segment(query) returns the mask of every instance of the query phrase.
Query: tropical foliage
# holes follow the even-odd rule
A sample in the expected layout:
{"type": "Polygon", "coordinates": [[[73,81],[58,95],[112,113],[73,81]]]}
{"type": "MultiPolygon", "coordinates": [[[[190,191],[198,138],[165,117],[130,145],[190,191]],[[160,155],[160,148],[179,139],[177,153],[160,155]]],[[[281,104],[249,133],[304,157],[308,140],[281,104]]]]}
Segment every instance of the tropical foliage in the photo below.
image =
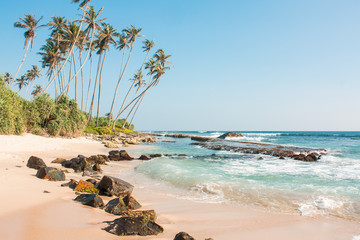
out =
{"type": "Polygon", "coordinates": [[[27,107],[32,107],[35,112],[45,109],[48,113],[39,115],[40,120],[31,114],[25,119],[27,127],[34,128],[38,126],[45,128],[48,133],[55,135],[63,135],[69,132],[79,132],[85,127],[81,124],[85,118],[89,129],[109,127],[113,131],[128,128],[133,128],[132,122],[145,96],[151,88],[155,87],[171,65],[169,61],[170,55],[166,55],[164,50],[160,49],[155,52],[152,58],[148,58],[155,45],[153,41],[146,39],[141,42],[136,40],[143,38],[142,29],[131,25],[119,31],[102,17],[103,9],[96,9],[92,6],[90,0],[71,0],[79,5],[80,19],[71,20],[62,16],[52,16],[50,21],[45,25],[39,25],[42,17],[38,19],[33,15],[27,14],[13,25],[25,29],[25,54],[17,71],[13,77],[7,72],[3,77],[3,84],[11,88],[14,82],[17,86],[20,94],[21,89],[27,88],[26,97],[31,93],[34,100],[23,105],[27,107]],[[33,42],[36,36],[36,32],[42,26],[47,26],[50,33],[38,53],[41,57],[41,66],[45,70],[43,74],[49,83],[44,88],[35,81],[43,75],[35,65],[23,75],[17,78],[20,69],[25,60],[29,47],[33,47],[33,42]],[[119,77],[115,79],[102,79],[107,53],[114,50],[119,51],[119,77]],[[130,81],[129,86],[121,88],[122,79],[130,73],[126,74],[130,60],[134,65],[136,60],[131,58],[135,50],[144,53],[144,58],[139,60],[138,67],[130,81]],[[112,91],[105,94],[113,96],[110,104],[102,104],[103,81],[107,81],[107,85],[113,85],[112,91]],[[108,112],[104,118],[100,116],[100,106],[109,106],[108,112]],[[98,55],[97,68],[93,72],[93,60],[94,54],[98,55]],[[54,88],[54,100],[51,100],[48,91],[54,88]],[[67,120],[60,120],[62,114],[70,115],[67,120]],[[69,96],[74,96],[74,100],[69,100],[69,96]],[[92,118],[96,111],[96,119],[92,118]],[[81,111],[77,110],[79,104],[81,111]],[[131,118],[131,123],[126,122],[131,118]],[[122,115],[124,119],[120,119],[122,115]]]}
{"type": "Polygon", "coordinates": [[[142,41],[144,56],[143,60],[139,61],[139,67],[131,78],[129,87],[120,88],[120,83],[126,74],[132,54],[136,49],[135,40],[145,37],[141,34],[142,29],[134,26],[126,27],[119,32],[110,24],[106,22],[106,18],[101,18],[104,9],[97,10],[90,4],[91,0],[71,0],[79,5],[80,19],[70,20],[62,16],[53,16],[47,25],[39,25],[43,17],[37,18],[33,15],[26,14],[15,23],[14,27],[25,29],[24,55],[14,77],[9,73],[0,76],[0,133],[7,134],[20,134],[25,131],[37,134],[47,134],[57,136],[72,136],[80,134],[84,131],[99,134],[106,134],[121,131],[130,131],[134,130],[133,120],[146,94],[151,88],[156,86],[171,64],[168,60],[170,56],[160,49],[149,59],[150,54],[155,45],[153,41],[146,39],[142,41]],[[50,33],[38,53],[41,57],[41,66],[45,70],[43,74],[36,64],[19,77],[17,77],[26,58],[29,49],[33,44],[37,31],[44,26],[48,27],[50,33]],[[119,77],[115,79],[102,79],[107,53],[115,49],[119,51],[119,77]],[[113,94],[111,104],[102,106],[109,106],[109,111],[104,118],[100,116],[100,109],[102,97],[102,87],[103,81],[110,81],[114,86],[112,94],[107,91],[106,95],[113,94]],[[41,77],[47,78],[48,83],[44,89],[38,82],[41,77]],[[93,71],[93,55],[98,54],[97,69],[93,71]],[[49,89],[54,89],[54,99],[47,93],[49,89]],[[19,93],[11,91],[15,82],[16,88],[19,93]],[[96,119],[92,116],[96,109],[96,119]],[[84,72],[89,73],[85,79],[84,72]],[[30,94],[31,101],[26,100],[30,94]],[[81,84],[80,96],[78,89],[81,84]],[[74,96],[73,101],[68,97],[74,96]],[[131,118],[131,122],[126,121],[131,118]]]}

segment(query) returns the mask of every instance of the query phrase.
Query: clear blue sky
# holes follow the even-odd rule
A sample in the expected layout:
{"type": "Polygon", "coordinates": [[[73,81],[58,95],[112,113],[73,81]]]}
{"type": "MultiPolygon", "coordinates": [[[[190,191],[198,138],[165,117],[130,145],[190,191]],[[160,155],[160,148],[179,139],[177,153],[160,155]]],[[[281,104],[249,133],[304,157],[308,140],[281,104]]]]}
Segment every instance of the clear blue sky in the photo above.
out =
{"type": "MultiPolygon", "coordinates": [[[[103,16],[119,30],[130,24],[143,28],[143,34],[172,56],[171,60],[175,65],[163,78],[158,86],[147,95],[135,121],[138,130],[360,130],[360,2],[356,0],[303,0],[299,1],[279,0],[258,0],[250,1],[228,0],[217,1],[211,0],[157,0],[153,1],[93,0],[92,4],[98,9],[104,5],[103,16]]],[[[8,72],[15,73],[23,55],[23,30],[14,28],[13,23],[25,13],[31,13],[37,16],[44,16],[43,24],[49,20],[49,16],[60,15],[72,19],[76,18],[76,6],[68,1],[21,0],[17,1],[0,1],[2,12],[0,16],[1,43],[0,73],[8,72]]],[[[121,55],[115,49],[108,57],[104,73],[104,95],[101,114],[108,112],[119,70],[121,55]]],[[[41,29],[35,41],[34,47],[22,69],[24,71],[34,64],[40,65],[40,57],[37,53],[49,30],[41,29]]],[[[124,80],[129,79],[133,72],[143,59],[144,55],[138,50],[131,63],[130,70],[124,80]]],[[[122,86],[121,96],[127,88],[127,81],[122,86]]],[[[43,78],[40,82],[45,85],[47,80],[43,78]]]]}

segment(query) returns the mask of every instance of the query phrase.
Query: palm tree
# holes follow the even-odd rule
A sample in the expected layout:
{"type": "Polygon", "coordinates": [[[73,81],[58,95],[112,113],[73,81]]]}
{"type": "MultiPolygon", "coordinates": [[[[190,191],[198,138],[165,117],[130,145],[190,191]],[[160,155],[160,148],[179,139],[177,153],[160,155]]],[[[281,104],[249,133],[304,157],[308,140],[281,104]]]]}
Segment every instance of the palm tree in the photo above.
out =
{"type": "Polygon", "coordinates": [[[171,64],[172,64],[172,63],[168,61],[168,58],[172,57],[170,56],[172,55],[167,55],[165,54],[163,49],[158,49],[160,50],[157,50],[154,56],[154,58],[164,66],[166,63],[171,64]]]}
{"type": "Polygon", "coordinates": [[[85,38],[87,38],[91,30],[91,36],[88,49],[88,52],[84,62],[81,65],[79,69],[71,79],[70,79],[68,84],[64,90],[60,95],[62,95],[65,90],[70,86],[70,84],[82,69],[84,66],[87,60],[88,59],[93,48],[92,46],[94,41],[93,40],[96,30],[100,30],[101,28],[100,24],[106,19],[98,19],[99,15],[103,12],[103,8],[101,9],[96,13],[93,6],[90,6],[87,12],[84,9],[84,16],[82,21],[81,19],[81,23],[86,22],[87,26],[83,32],[84,32],[85,36],[85,38]]]}
{"type": "MultiPolygon", "coordinates": [[[[135,102],[130,112],[131,113],[135,107],[145,95],[148,90],[152,87],[157,85],[159,83],[160,79],[165,73],[166,70],[170,69],[170,67],[166,66],[165,63],[170,63],[169,61],[162,63],[159,60],[155,61],[154,59],[150,59],[148,63],[144,64],[146,65],[145,69],[149,69],[149,73],[148,74],[152,76],[151,82],[148,84],[147,88],[136,97],[128,104],[117,114],[115,119],[113,125],[112,129],[115,129],[115,125],[117,121],[123,112],[135,102]]],[[[167,58],[167,60],[170,56],[170,54],[167,58]]]]}
{"type": "Polygon", "coordinates": [[[52,36],[55,40],[56,38],[56,44],[59,45],[62,39],[62,36],[64,32],[66,27],[67,21],[65,17],[58,17],[54,16],[50,18],[53,20],[49,22],[48,25],[52,31],[51,34],[51,38],[52,36]]]}
{"type": "Polygon", "coordinates": [[[142,48],[144,49],[143,52],[147,52],[146,56],[140,69],[141,70],[145,63],[149,54],[149,53],[151,50],[155,45],[154,41],[151,41],[147,39],[144,42],[143,40],[143,44],[144,44],[142,48]]]}
{"type": "Polygon", "coordinates": [[[32,94],[34,98],[35,97],[41,94],[43,90],[42,89],[41,85],[36,85],[34,89],[31,93],[31,96],[32,94]]]}
{"type": "Polygon", "coordinates": [[[100,55],[99,60],[97,74],[95,81],[94,93],[93,95],[89,113],[89,120],[90,122],[93,107],[96,89],[96,86],[99,79],[98,103],[97,114],[96,126],[98,126],[98,121],[100,108],[101,92],[101,82],[102,72],[104,64],[106,57],[107,50],[109,49],[110,45],[111,44],[115,45],[116,43],[114,37],[118,36],[118,34],[114,28],[110,25],[105,23],[102,23],[102,28],[99,32],[97,36],[98,40],[97,48],[99,49],[96,53],[100,55]],[[103,59],[101,60],[102,55],[104,55],[103,59]],[[100,72],[100,77],[99,75],[100,72]]]}
{"type": "MultiPolygon", "coordinates": [[[[121,72],[117,85],[115,90],[113,99],[110,111],[109,113],[111,117],[117,93],[119,85],[122,79],[124,73],[127,67],[128,63],[130,59],[134,44],[137,37],[143,37],[143,35],[140,35],[140,33],[142,29],[141,28],[137,29],[132,25],[130,26],[132,27],[128,27],[122,31],[124,33],[120,39],[120,41],[119,50],[124,49],[124,52],[128,43],[132,44],[131,45],[129,55],[127,61],[123,70],[120,70],[121,72]]],[[[110,122],[109,120],[109,124],[110,126],[110,122]]]]}
{"type": "Polygon", "coordinates": [[[28,85],[28,80],[26,76],[27,75],[24,75],[20,77],[21,78],[16,79],[17,84],[19,88],[19,94],[23,88],[24,87],[28,85]]]}
{"type": "Polygon", "coordinates": [[[11,77],[10,73],[6,72],[4,76],[4,79],[5,83],[10,84],[10,82],[14,81],[13,80],[12,75],[11,77]]]}
{"type": "MultiPolygon", "coordinates": [[[[48,67],[47,74],[48,78],[49,76],[49,80],[54,73],[57,69],[61,62],[65,60],[62,56],[60,48],[53,39],[48,39],[45,45],[44,45],[39,49],[43,52],[39,52],[39,53],[42,57],[42,68],[48,67]]],[[[61,80],[59,77],[59,85],[61,88],[61,80]]],[[[55,91],[57,91],[56,86],[56,82],[55,85],[55,91]]]]}
{"type": "MultiPolygon", "coordinates": [[[[40,17],[40,19],[36,20],[34,15],[26,14],[25,13],[24,18],[20,18],[20,21],[14,23],[14,27],[26,29],[25,33],[24,34],[25,38],[25,42],[24,47],[26,50],[23,58],[20,64],[14,77],[15,80],[20,69],[26,58],[27,53],[30,45],[33,46],[33,41],[36,36],[36,35],[35,31],[39,28],[43,26],[43,25],[38,26],[38,24],[41,20],[44,17],[40,17]]],[[[10,89],[11,88],[14,81],[12,81],[10,85],[10,89]]]]}
{"type": "Polygon", "coordinates": [[[29,85],[25,98],[27,98],[29,91],[29,89],[31,89],[33,84],[36,79],[37,78],[41,76],[41,74],[39,68],[37,66],[33,65],[31,70],[28,70],[26,75],[28,80],[29,85]]]}
{"type": "Polygon", "coordinates": [[[81,2],[79,6],[81,8],[85,6],[86,4],[90,3],[91,0],[81,0],[83,1],[77,0],[72,0],[73,3],[77,3],[81,2]]]}
{"type": "Polygon", "coordinates": [[[90,94],[90,90],[92,78],[92,69],[93,63],[92,63],[93,61],[92,54],[95,49],[95,46],[98,45],[96,41],[92,44],[90,44],[90,42],[87,43],[88,47],[88,51],[90,51],[90,56],[89,54],[90,62],[90,71],[89,78],[88,89],[87,94],[85,108],[85,112],[87,109],[88,103],[88,99],[90,94]]]}
{"type": "MultiPolygon", "coordinates": [[[[72,44],[70,48],[70,50],[66,59],[60,68],[54,76],[52,80],[49,83],[45,89],[44,88],[43,94],[45,94],[47,90],[56,78],[62,71],[64,69],[65,65],[68,61],[70,57],[71,56],[75,46],[75,44],[72,44]]],[[[89,5],[91,0],[83,0],[80,4],[80,8],[86,6],[85,9],[86,10],[88,6],[89,5]]],[[[83,22],[85,15],[85,11],[84,11],[79,28],[80,30],[82,27],[83,22]]],[[[81,2],[79,1],[81,0],[72,0],[72,2],[77,3],[81,2]]],[[[76,39],[75,43],[77,41],[77,37],[78,38],[81,31],[78,31],[78,36],[77,34],[76,39]]],[[[59,95],[61,96],[63,93],[63,92],[59,95]]]]}

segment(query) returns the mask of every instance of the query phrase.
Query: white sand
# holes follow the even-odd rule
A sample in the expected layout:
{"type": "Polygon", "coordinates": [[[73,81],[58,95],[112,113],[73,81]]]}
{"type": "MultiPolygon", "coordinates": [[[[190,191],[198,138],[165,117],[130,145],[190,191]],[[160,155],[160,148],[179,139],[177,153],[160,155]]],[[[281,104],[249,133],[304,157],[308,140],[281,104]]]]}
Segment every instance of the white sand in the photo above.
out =
{"type": "MultiPolygon", "coordinates": [[[[48,166],[59,167],[61,165],[49,163],[57,157],[70,158],[81,154],[88,156],[95,154],[107,154],[109,150],[100,143],[83,138],[71,139],[47,138],[26,134],[22,136],[0,136],[0,239],[119,239],[119,238],[100,229],[107,225],[102,222],[112,220],[118,217],[97,209],[83,206],[73,201],[75,194],[70,188],[60,186],[61,182],[51,182],[39,179],[35,177],[36,170],[26,167],[27,160],[32,155],[42,158],[48,166]],[[51,193],[44,193],[45,189],[51,193]]],[[[209,236],[216,240],[259,239],[302,239],[342,239],[351,240],[353,236],[360,234],[360,223],[345,220],[333,217],[304,217],[297,215],[271,213],[243,207],[218,204],[199,203],[188,200],[180,200],[150,185],[144,188],[139,179],[130,177],[133,169],[140,161],[114,163],[103,167],[104,173],[119,176],[135,185],[133,196],[143,205],[143,209],[155,209],[158,215],[158,223],[165,228],[165,232],[157,236],[145,237],[124,237],[120,239],[173,239],[177,232],[186,231],[198,240],[209,236]]],[[[78,179],[82,177],[78,174],[67,173],[67,179],[73,178],[78,179]]]]}

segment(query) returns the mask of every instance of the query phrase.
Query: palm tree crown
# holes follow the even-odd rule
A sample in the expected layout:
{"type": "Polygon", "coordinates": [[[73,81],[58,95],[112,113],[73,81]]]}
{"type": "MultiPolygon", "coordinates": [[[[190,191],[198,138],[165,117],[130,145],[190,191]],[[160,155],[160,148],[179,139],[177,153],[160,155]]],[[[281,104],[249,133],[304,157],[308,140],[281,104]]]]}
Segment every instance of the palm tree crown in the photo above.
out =
{"type": "Polygon", "coordinates": [[[27,29],[26,30],[25,34],[24,32],[25,39],[25,43],[24,48],[26,47],[29,42],[31,42],[31,48],[33,45],[33,40],[36,35],[35,30],[43,26],[43,25],[38,26],[38,24],[41,20],[44,17],[40,17],[40,19],[36,20],[34,15],[26,14],[25,13],[24,18],[20,18],[20,21],[14,23],[14,27],[27,29]]]}

